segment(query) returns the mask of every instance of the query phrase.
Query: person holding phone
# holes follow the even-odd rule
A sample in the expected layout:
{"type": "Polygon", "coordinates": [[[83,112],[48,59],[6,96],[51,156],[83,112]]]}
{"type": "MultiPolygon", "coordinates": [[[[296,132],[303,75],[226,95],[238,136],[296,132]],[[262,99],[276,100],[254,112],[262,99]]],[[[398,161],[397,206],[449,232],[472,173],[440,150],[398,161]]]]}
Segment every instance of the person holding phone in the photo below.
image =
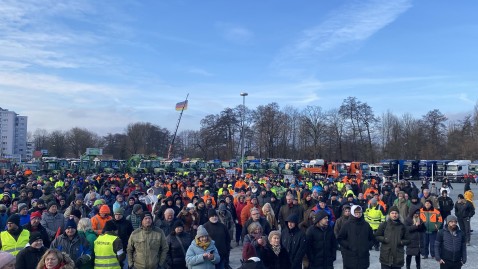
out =
{"type": "Polygon", "coordinates": [[[187,265],[189,269],[215,269],[217,264],[222,260],[215,245],[215,242],[210,238],[208,233],[206,229],[201,225],[198,228],[197,233],[195,239],[191,243],[187,250],[185,259],[187,265]]]}

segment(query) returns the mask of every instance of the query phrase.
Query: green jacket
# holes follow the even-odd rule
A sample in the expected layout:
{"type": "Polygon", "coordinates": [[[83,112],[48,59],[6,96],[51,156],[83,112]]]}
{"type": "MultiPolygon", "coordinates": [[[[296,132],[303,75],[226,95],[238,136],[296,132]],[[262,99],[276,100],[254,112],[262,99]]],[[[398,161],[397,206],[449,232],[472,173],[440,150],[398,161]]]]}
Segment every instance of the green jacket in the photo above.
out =
{"type": "Polygon", "coordinates": [[[405,225],[401,222],[399,220],[395,221],[389,219],[385,222],[381,223],[378,229],[375,234],[377,240],[382,243],[380,250],[380,255],[379,259],[380,263],[388,266],[395,267],[404,267],[404,254],[405,256],[404,246],[410,244],[410,237],[407,229],[405,225]]]}
{"type": "Polygon", "coordinates": [[[157,227],[147,228],[148,229],[141,227],[135,230],[134,230],[129,239],[127,249],[127,255],[129,266],[138,269],[144,269],[157,268],[165,266],[167,255],[169,248],[163,231],[157,227]]]}

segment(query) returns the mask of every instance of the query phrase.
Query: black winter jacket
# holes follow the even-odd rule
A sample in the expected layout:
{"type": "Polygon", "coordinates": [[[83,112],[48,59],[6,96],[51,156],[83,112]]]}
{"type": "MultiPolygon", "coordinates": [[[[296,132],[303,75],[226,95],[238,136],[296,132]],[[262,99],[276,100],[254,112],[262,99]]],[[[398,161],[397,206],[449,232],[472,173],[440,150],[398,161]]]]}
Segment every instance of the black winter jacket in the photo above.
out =
{"type": "Polygon", "coordinates": [[[30,222],[23,226],[23,228],[31,232],[30,233],[34,232],[32,231],[40,232],[43,241],[43,245],[47,248],[49,248],[51,243],[50,240],[50,238],[46,229],[40,224],[38,226],[36,230],[33,230],[30,222]]]}
{"type": "Polygon", "coordinates": [[[190,244],[192,240],[191,236],[187,233],[183,232],[179,235],[173,232],[165,238],[169,247],[169,248],[166,260],[167,265],[171,268],[182,268],[186,267],[185,255],[190,244]]]}
{"type": "Polygon", "coordinates": [[[447,229],[443,229],[438,232],[437,237],[435,243],[435,258],[438,262],[442,258],[445,262],[448,261],[458,262],[461,261],[464,265],[467,261],[466,240],[465,235],[461,230],[457,228],[455,236],[447,229]]]}
{"type": "Polygon", "coordinates": [[[123,218],[119,220],[114,219],[115,224],[117,225],[118,231],[118,236],[121,240],[123,245],[123,250],[126,251],[130,235],[131,235],[134,230],[131,221],[127,220],[123,215],[123,218]]]}
{"type": "Polygon", "coordinates": [[[292,230],[287,227],[282,229],[281,238],[281,245],[285,247],[285,248],[289,254],[291,266],[291,269],[302,269],[302,261],[305,254],[306,248],[306,237],[305,233],[296,226],[292,230]]]}
{"type": "Polygon", "coordinates": [[[410,244],[407,245],[406,251],[406,255],[416,256],[420,255],[421,243],[421,237],[422,235],[426,230],[425,226],[422,221],[419,226],[413,225],[413,214],[412,212],[406,220],[405,219],[405,224],[408,230],[410,238],[410,244]]]}
{"type": "Polygon", "coordinates": [[[34,248],[30,246],[28,246],[22,250],[17,254],[15,268],[18,269],[36,269],[37,266],[41,259],[41,258],[46,251],[47,249],[46,247],[42,247],[39,249],[34,248]]]}
{"type": "Polygon", "coordinates": [[[461,203],[457,202],[455,204],[455,213],[457,218],[471,218],[475,213],[475,211],[472,203],[468,201],[465,200],[465,203],[461,203]]]}
{"type": "Polygon", "coordinates": [[[217,249],[220,256],[221,257],[226,257],[224,258],[229,257],[230,249],[230,243],[231,241],[229,232],[226,226],[223,224],[219,222],[215,223],[212,223],[208,221],[208,222],[203,225],[203,226],[206,230],[211,238],[211,239],[215,241],[215,245],[217,249]]]}
{"type": "Polygon", "coordinates": [[[264,265],[269,269],[290,269],[291,267],[289,256],[289,254],[285,248],[281,246],[281,249],[278,256],[275,254],[270,245],[267,245],[262,253],[264,265]]]}
{"type": "Polygon", "coordinates": [[[310,262],[309,269],[328,268],[326,269],[333,268],[333,263],[336,259],[337,241],[332,228],[328,226],[324,229],[320,228],[314,225],[307,229],[306,235],[307,241],[306,245],[307,245],[306,253],[310,262]]]}
{"type": "Polygon", "coordinates": [[[337,239],[341,247],[344,268],[349,268],[364,269],[370,267],[370,256],[369,249],[374,245],[374,236],[373,231],[368,223],[362,217],[358,218],[351,216],[348,221],[344,223],[338,235],[337,239]]]}

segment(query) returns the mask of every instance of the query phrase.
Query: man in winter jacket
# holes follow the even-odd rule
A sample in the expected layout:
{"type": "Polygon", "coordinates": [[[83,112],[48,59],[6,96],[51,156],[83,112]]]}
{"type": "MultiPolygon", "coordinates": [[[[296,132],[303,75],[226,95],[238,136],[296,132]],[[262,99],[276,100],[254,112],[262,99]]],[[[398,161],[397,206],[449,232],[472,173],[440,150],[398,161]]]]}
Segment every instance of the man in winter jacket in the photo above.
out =
{"type": "Polygon", "coordinates": [[[309,269],[334,269],[333,264],[336,259],[337,241],[332,228],[329,224],[329,215],[323,210],[316,213],[315,221],[314,225],[308,228],[306,234],[306,244],[307,248],[306,253],[309,260],[309,269]]]}
{"type": "Polygon", "coordinates": [[[126,254],[123,248],[123,244],[121,240],[117,234],[118,228],[113,220],[109,220],[111,221],[107,221],[103,229],[103,234],[99,236],[94,242],[94,248],[95,258],[94,260],[95,268],[99,268],[103,267],[110,268],[120,268],[120,264],[125,258],[126,254]]]}
{"type": "Polygon", "coordinates": [[[221,260],[216,266],[217,269],[222,269],[227,268],[229,260],[230,248],[230,244],[231,240],[229,234],[229,232],[226,226],[220,222],[216,210],[210,208],[208,212],[209,221],[203,225],[209,235],[211,239],[215,241],[215,244],[221,258],[221,260]]]}
{"type": "Polygon", "coordinates": [[[48,210],[43,212],[41,220],[41,225],[47,230],[49,237],[50,235],[50,240],[53,240],[57,232],[61,233],[65,224],[65,219],[63,215],[63,214],[58,213],[58,205],[54,202],[50,202],[48,205],[47,209],[48,210]]]}
{"type": "Polygon", "coordinates": [[[27,229],[30,233],[37,232],[41,234],[42,240],[42,245],[43,245],[48,248],[50,247],[50,243],[51,243],[47,230],[40,224],[42,215],[39,211],[36,211],[31,214],[30,218],[31,218],[29,223],[23,226],[23,228],[27,229]]]}
{"type": "Polygon", "coordinates": [[[43,242],[41,234],[37,232],[30,233],[29,241],[29,245],[24,248],[26,249],[21,250],[16,257],[16,265],[15,263],[16,268],[29,269],[36,269],[39,262],[40,262],[41,258],[47,249],[43,244],[43,242]]]}
{"type": "Polygon", "coordinates": [[[446,220],[446,226],[444,229],[440,230],[437,236],[437,240],[435,246],[435,251],[436,255],[435,258],[439,263],[441,269],[449,268],[458,269],[462,267],[467,261],[466,239],[464,234],[457,226],[457,219],[454,215],[449,215],[446,220]]]}
{"type": "Polygon", "coordinates": [[[8,218],[7,223],[7,230],[0,232],[0,250],[4,251],[16,256],[20,250],[24,248],[27,243],[28,243],[30,234],[28,230],[24,229],[20,226],[20,218],[18,214],[13,214],[8,218]]]}
{"type": "MultiPolygon", "coordinates": [[[[383,215],[383,211],[380,209],[381,207],[375,198],[373,198],[370,203],[364,214],[365,220],[370,226],[374,233],[376,232],[378,228],[381,223],[385,222],[385,216],[383,215]]],[[[375,251],[379,251],[379,243],[375,238],[374,240],[374,245],[375,251]]]]}
{"type": "Polygon", "coordinates": [[[455,204],[455,212],[458,222],[459,226],[461,230],[465,235],[467,245],[470,245],[470,221],[471,217],[475,214],[475,210],[473,204],[467,200],[465,198],[461,193],[460,195],[459,193],[457,202],[455,204]]]}
{"type": "Polygon", "coordinates": [[[286,249],[289,256],[291,265],[291,269],[302,269],[302,261],[306,251],[306,234],[298,228],[299,220],[297,215],[293,214],[286,219],[287,223],[287,227],[283,228],[281,234],[281,242],[282,246],[286,249]]]}
{"type": "Polygon", "coordinates": [[[290,215],[295,214],[299,217],[299,222],[301,222],[303,217],[303,207],[299,205],[294,205],[293,202],[294,196],[291,194],[287,194],[286,197],[286,204],[281,206],[279,213],[278,220],[281,227],[282,228],[288,227],[287,226],[286,221],[285,221],[290,215]]]}
{"type": "MultiPolygon", "coordinates": [[[[442,219],[446,220],[446,219],[450,214],[451,216],[451,211],[453,210],[454,204],[453,200],[448,196],[448,191],[446,190],[442,190],[441,195],[438,199],[439,209],[442,219]]],[[[444,222],[442,222],[442,224],[440,228],[443,228],[444,222]]]]}
{"type": "Polygon", "coordinates": [[[437,233],[443,221],[439,211],[433,207],[432,201],[426,199],[424,207],[420,211],[420,218],[423,222],[425,226],[426,230],[423,236],[422,254],[424,259],[428,258],[429,253],[433,259],[435,256],[435,248],[434,246],[436,238],[437,233]]]}
{"type": "Polygon", "coordinates": [[[102,234],[104,226],[105,226],[106,222],[112,219],[110,215],[110,209],[108,205],[102,204],[99,210],[99,213],[92,217],[91,220],[92,227],[96,234],[98,235],[102,234]]]}
{"type": "Polygon", "coordinates": [[[379,228],[375,234],[376,238],[381,244],[379,261],[380,261],[382,269],[402,268],[405,262],[404,257],[404,247],[410,243],[409,233],[405,225],[400,220],[398,207],[392,206],[389,211],[389,219],[385,222],[380,224],[379,228]]]}
{"type": "Polygon", "coordinates": [[[83,265],[89,263],[93,260],[93,253],[92,248],[84,236],[80,236],[77,232],[77,226],[73,219],[69,219],[66,224],[64,233],[59,236],[52,242],[50,247],[67,253],[75,263],[75,267],[79,268],[83,265]]]}
{"type": "Polygon", "coordinates": [[[349,221],[345,223],[339,233],[337,239],[341,247],[344,269],[365,269],[369,267],[370,263],[370,256],[369,249],[374,245],[374,237],[372,229],[364,219],[361,206],[355,205],[351,207],[351,216],[349,221]]]}
{"type": "Polygon", "coordinates": [[[114,217],[113,221],[114,221],[118,229],[118,233],[117,233],[123,244],[123,250],[126,250],[130,235],[131,235],[134,230],[130,221],[126,220],[124,216],[124,211],[122,208],[118,208],[114,210],[114,217]]]}
{"type": "Polygon", "coordinates": [[[135,230],[130,236],[127,249],[127,256],[129,268],[141,269],[160,268],[164,267],[166,262],[166,258],[168,251],[168,245],[163,231],[153,225],[153,215],[149,212],[143,212],[141,220],[141,227],[135,230]]]}

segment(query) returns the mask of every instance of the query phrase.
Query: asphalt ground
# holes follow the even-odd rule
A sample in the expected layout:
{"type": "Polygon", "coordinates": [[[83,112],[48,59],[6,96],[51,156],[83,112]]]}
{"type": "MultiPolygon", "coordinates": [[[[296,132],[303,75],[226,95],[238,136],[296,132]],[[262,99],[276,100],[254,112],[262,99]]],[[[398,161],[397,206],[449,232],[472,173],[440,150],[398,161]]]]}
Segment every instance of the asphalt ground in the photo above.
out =
{"type": "MultiPolygon", "coordinates": [[[[478,208],[477,213],[471,220],[471,229],[475,231],[471,235],[471,246],[467,246],[467,263],[461,268],[478,268],[478,208]]],[[[234,269],[241,267],[242,250],[242,246],[235,247],[235,242],[231,244],[233,248],[230,254],[230,266],[234,269]]],[[[379,251],[371,250],[370,253],[370,269],[379,269],[381,266],[379,262],[379,251]]],[[[464,192],[464,183],[452,183],[453,189],[450,196],[455,203],[457,199],[457,195],[464,192]]],[[[430,258],[421,260],[421,269],[435,269],[439,268],[438,262],[433,259],[430,258]]],[[[339,250],[337,254],[337,259],[334,264],[334,268],[343,268],[342,256],[339,250]]],[[[475,195],[474,200],[475,205],[478,205],[478,185],[472,184],[471,189],[475,195]]],[[[412,260],[411,268],[416,268],[414,258],[412,260]]],[[[421,186],[421,182],[414,182],[418,187],[421,186]]],[[[440,187],[442,183],[436,182],[437,186],[440,187]]]]}

